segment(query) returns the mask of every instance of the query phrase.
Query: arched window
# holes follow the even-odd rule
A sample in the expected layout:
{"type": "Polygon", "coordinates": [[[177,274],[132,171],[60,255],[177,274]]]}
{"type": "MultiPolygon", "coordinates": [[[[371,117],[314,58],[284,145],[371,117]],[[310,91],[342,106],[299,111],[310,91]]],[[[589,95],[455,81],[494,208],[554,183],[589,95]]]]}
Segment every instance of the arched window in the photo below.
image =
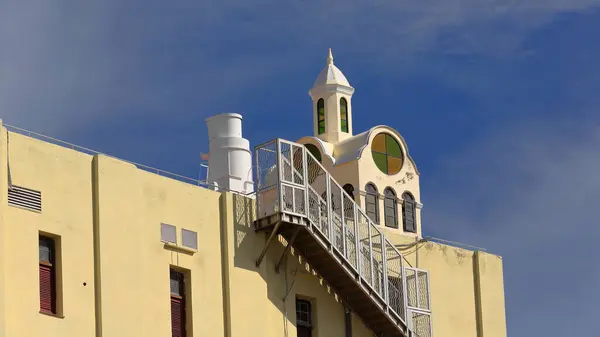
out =
{"type": "Polygon", "coordinates": [[[384,190],[384,208],[385,226],[393,228],[398,228],[397,215],[397,208],[396,195],[394,191],[389,187],[384,190]]]}
{"type": "Polygon", "coordinates": [[[308,150],[317,161],[321,162],[322,158],[321,154],[319,150],[315,145],[311,144],[305,144],[306,149],[308,150]]]}
{"type": "MultiPolygon", "coordinates": [[[[348,202],[348,198],[344,198],[344,208],[345,218],[351,222],[354,218],[354,210],[351,202],[348,202]]],[[[350,184],[345,184],[342,188],[348,195],[353,202],[354,200],[354,187],[350,184]]]]}
{"type": "Polygon", "coordinates": [[[402,196],[403,200],[402,210],[403,222],[403,227],[404,231],[416,233],[416,222],[415,209],[416,204],[413,196],[409,192],[405,192],[402,196]]]}
{"type": "Polygon", "coordinates": [[[347,103],[346,99],[342,97],[340,100],[340,117],[341,131],[347,133],[349,132],[348,118],[347,103]]]}
{"type": "Polygon", "coordinates": [[[379,205],[378,196],[378,192],[376,188],[372,183],[368,183],[365,188],[366,193],[365,200],[366,211],[367,215],[373,222],[377,224],[379,223],[378,212],[379,205]]]}
{"type": "Polygon", "coordinates": [[[318,134],[326,133],[325,132],[325,113],[324,98],[323,100],[322,98],[318,100],[317,104],[317,108],[318,128],[318,134]]]}
{"type": "Polygon", "coordinates": [[[344,191],[349,195],[352,200],[354,200],[354,187],[350,184],[345,184],[343,187],[344,191]]]}

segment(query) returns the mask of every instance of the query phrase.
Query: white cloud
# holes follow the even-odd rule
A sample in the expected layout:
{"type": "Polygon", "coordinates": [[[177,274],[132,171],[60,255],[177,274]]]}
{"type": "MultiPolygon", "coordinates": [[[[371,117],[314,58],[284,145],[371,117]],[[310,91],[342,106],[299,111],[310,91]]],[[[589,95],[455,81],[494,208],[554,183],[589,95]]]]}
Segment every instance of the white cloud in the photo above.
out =
{"type": "Polygon", "coordinates": [[[58,135],[63,130],[88,125],[117,116],[124,119],[142,115],[184,116],[186,111],[170,111],[175,106],[201,110],[247,91],[250,84],[275,78],[282,69],[323,54],[327,45],[341,46],[357,57],[363,57],[377,67],[398,67],[398,60],[419,51],[441,46],[454,52],[497,52],[514,47],[527,31],[548,21],[557,13],[584,10],[598,4],[598,0],[562,0],[521,2],[504,0],[482,2],[473,0],[390,1],[362,2],[301,0],[274,4],[270,1],[238,2],[179,2],[166,4],[158,1],[135,2],[105,1],[97,3],[58,4],[45,1],[9,1],[0,3],[0,114],[7,122],[58,135]]]}
{"type": "Polygon", "coordinates": [[[565,336],[588,335],[595,320],[590,320],[588,312],[595,311],[600,294],[596,286],[600,281],[600,265],[595,262],[596,244],[600,238],[600,209],[597,205],[600,198],[600,176],[597,171],[600,164],[600,119],[580,121],[574,125],[541,119],[518,125],[508,125],[498,128],[498,132],[476,142],[462,154],[449,158],[442,166],[445,173],[428,182],[424,192],[426,205],[423,221],[438,236],[480,246],[503,256],[509,331],[509,336],[537,336],[553,334],[565,336]]]}

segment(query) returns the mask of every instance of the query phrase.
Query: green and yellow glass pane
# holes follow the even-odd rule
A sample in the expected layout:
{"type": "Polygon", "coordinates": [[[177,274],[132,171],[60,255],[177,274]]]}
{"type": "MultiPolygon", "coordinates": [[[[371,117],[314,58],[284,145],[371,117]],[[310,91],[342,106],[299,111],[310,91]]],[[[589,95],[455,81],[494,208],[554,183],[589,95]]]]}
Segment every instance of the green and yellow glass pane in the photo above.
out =
{"type": "Polygon", "coordinates": [[[348,132],[347,120],[343,119],[341,121],[341,130],[344,132],[348,132]]]}
{"type": "Polygon", "coordinates": [[[391,175],[397,174],[402,169],[404,156],[400,145],[391,135],[384,133],[376,135],[373,140],[371,149],[376,166],[384,173],[391,175]]]}
{"type": "Polygon", "coordinates": [[[323,99],[319,99],[317,103],[318,124],[318,133],[321,134],[325,132],[325,122],[324,105],[324,101],[323,99]]]}
{"type": "Polygon", "coordinates": [[[376,165],[382,172],[387,173],[387,156],[385,153],[381,153],[373,152],[372,155],[373,155],[373,159],[376,165]]]}
{"type": "Polygon", "coordinates": [[[388,156],[387,159],[387,174],[392,175],[397,173],[401,170],[403,162],[403,159],[390,156],[388,156]]]}
{"type": "Polygon", "coordinates": [[[385,134],[380,134],[374,137],[372,144],[372,152],[385,153],[386,153],[385,134]]]}
{"type": "Polygon", "coordinates": [[[386,139],[386,152],[390,155],[396,157],[401,157],[403,156],[402,151],[399,144],[393,137],[389,135],[385,135],[386,139]]]}
{"type": "Polygon", "coordinates": [[[348,132],[347,113],[347,102],[345,98],[341,98],[340,101],[340,113],[341,127],[341,131],[344,132],[348,132]]]}

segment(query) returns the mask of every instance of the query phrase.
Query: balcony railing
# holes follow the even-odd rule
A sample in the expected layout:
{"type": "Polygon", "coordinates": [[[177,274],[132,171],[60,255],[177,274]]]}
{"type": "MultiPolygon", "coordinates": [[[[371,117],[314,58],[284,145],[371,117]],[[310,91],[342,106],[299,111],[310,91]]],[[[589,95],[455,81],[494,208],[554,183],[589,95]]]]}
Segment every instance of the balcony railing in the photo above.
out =
{"type": "Polygon", "coordinates": [[[431,329],[429,301],[429,279],[426,271],[405,267],[402,255],[365,213],[331,176],[303,145],[280,139],[276,139],[255,147],[256,186],[258,219],[281,213],[308,219],[307,226],[320,239],[325,241],[344,261],[360,278],[360,283],[380,303],[384,303],[382,310],[399,319],[413,331],[413,336],[426,337],[431,336],[431,329]],[[407,323],[407,316],[411,322],[407,323]]]}

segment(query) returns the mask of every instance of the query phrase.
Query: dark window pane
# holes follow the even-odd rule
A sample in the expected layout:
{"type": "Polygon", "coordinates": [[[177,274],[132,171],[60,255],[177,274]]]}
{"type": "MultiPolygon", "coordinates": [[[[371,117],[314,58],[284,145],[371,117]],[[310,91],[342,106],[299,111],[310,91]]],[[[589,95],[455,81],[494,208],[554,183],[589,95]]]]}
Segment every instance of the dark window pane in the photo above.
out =
{"type": "Polygon", "coordinates": [[[312,329],[308,327],[300,326],[298,326],[297,329],[297,336],[300,337],[312,337],[312,329]]]}
{"type": "Polygon", "coordinates": [[[39,260],[40,262],[44,262],[53,263],[53,257],[54,243],[52,239],[47,237],[44,237],[40,236],[39,239],[39,260]]]}
{"type": "Polygon", "coordinates": [[[305,144],[305,146],[309,152],[314,156],[317,161],[321,162],[322,158],[321,159],[321,154],[319,150],[315,145],[311,144],[305,144]]]}
{"type": "Polygon", "coordinates": [[[183,275],[180,273],[173,270],[170,270],[170,288],[171,294],[182,296],[183,292],[183,275]]]}
{"type": "Polygon", "coordinates": [[[367,184],[365,190],[369,193],[377,193],[377,189],[371,184],[367,184]]]}

